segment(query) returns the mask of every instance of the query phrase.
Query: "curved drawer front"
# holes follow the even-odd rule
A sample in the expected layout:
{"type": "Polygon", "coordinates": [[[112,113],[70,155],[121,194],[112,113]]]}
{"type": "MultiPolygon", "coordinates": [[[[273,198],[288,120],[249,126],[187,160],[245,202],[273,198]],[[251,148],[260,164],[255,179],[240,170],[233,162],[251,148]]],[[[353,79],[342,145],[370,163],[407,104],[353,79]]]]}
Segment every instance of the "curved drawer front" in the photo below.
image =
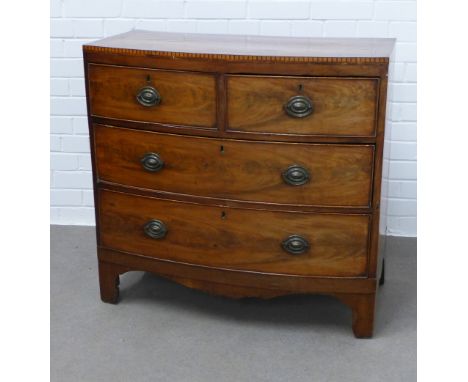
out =
{"type": "Polygon", "coordinates": [[[142,188],[182,194],[243,201],[300,205],[327,206],[368,207],[370,203],[374,148],[370,145],[332,145],[279,143],[227,140],[182,136],[95,125],[95,152],[99,180],[142,188]]]}
{"type": "Polygon", "coordinates": [[[228,76],[227,85],[228,109],[228,130],[256,133],[305,135],[348,136],[375,136],[375,127],[379,80],[374,78],[353,78],[273,77],[251,76],[228,76]]]}
{"type": "Polygon", "coordinates": [[[216,118],[216,90],[214,75],[184,72],[132,68],[91,64],[88,66],[89,94],[92,115],[102,117],[135,121],[215,128],[216,118]]]}
{"type": "Polygon", "coordinates": [[[264,211],[206,206],[132,195],[110,191],[99,190],[100,208],[99,213],[101,246],[156,258],[220,268],[299,275],[348,277],[353,276],[364,276],[366,272],[369,224],[370,218],[366,215],[341,215],[264,211]]]}

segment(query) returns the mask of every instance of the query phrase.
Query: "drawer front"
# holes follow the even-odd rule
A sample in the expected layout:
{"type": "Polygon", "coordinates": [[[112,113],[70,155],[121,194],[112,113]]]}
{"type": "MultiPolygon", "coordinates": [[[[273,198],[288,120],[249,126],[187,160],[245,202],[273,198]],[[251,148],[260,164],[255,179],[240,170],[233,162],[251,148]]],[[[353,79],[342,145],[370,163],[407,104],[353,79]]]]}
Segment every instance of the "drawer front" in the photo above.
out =
{"type": "Polygon", "coordinates": [[[95,125],[95,153],[99,180],[143,188],[176,193],[245,201],[302,205],[368,207],[370,203],[374,148],[370,145],[335,145],[301,144],[224,140],[219,139],[190,137],[95,125]]]}
{"type": "Polygon", "coordinates": [[[144,69],[90,64],[88,68],[90,105],[91,105],[91,114],[95,116],[136,121],[215,128],[216,118],[216,93],[215,79],[213,75],[184,72],[144,69]]]}
{"type": "Polygon", "coordinates": [[[106,247],[156,258],[220,268],[287,274],[318,276],[364,276],[366,272],[369,224],[370,218],[366,215],[341,215],[264,211],[206,206],[132,195],[104,190],[99,190],[100,243],[106,247]]]}
{"type": "Polygon", "coordinates": [[[375,136],[376,115],[378,92],[378,79],[352,78],[271,77],[241,76],[228,76],[227,83],[228,111],[228,130],[256,133],[310,135],[345,136],[375,136]]]}

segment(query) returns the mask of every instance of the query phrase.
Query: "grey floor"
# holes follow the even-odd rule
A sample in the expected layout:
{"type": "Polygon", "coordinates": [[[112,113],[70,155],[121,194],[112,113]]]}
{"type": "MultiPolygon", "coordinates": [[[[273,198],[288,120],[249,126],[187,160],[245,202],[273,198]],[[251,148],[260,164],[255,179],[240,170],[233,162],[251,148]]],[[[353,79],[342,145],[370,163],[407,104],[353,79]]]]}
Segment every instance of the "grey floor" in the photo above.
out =
{"type": "Polygon", "coordinates": [[[140,272],[131,272],[121,276],[121,302],[117,305],[104,304],[99,300],[94,228],[88,227],[51,226],[51,378],[52,382],[84,381],[88,382],[147,381],[201,382],[302,381],[394,381],[403,382],[416,380],[416,239],[390,237],[385,284],[379,292],[374,339],[358,340],[353,337],[351,329],[351,314],[348,308],[331,298],[323,296],[288,296],[266,301],[253,299],[231,300],[208,295],[188,289],[153,275],[140,272]]]}

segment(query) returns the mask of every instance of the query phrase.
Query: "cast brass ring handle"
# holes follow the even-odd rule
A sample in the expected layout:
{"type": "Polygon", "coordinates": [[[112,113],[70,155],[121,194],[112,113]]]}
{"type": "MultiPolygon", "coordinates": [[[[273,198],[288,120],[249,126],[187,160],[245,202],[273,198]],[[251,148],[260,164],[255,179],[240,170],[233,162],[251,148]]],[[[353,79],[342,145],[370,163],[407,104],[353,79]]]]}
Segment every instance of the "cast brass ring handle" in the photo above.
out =
{"type": "Polygon", "coordinates": [[[283,249],[287,252],[294,255],[301,254],[305,253],[310,247],[309,243],[304,237],[297,235],[292,235],[287,238],[281,243],[283,249]]]}
{"type": "Polygon", "coordinates": [[[147,222],[144,227],[144,233],[149,237],[155,239],[161,239],[165,237],[168,231],[166,226],[163,222],[159,220],[154,219],[147,222]]]}
{"type": "Polygon", "coordinates": [[[307,169],[301,166],[297,165],[291,165],[282,173],[282,177],[284,182],[289,185],[298,186],[306,184],[310,179],[310,175],[307,169]]]}
{"type": "Polygon", "coordinates": [[[154,87],[150,86],[146,86],[142,88],[141,88],[136,97],[137,101],[143,106],[147,107],[151,107],[157,105],[159,105],[161,101],[161,97],[159,93],[154,87]]]}
{"type": "Polygon", "coordinates": [[[147,153],[142,157],[141,162],[144,169],[151,172],[157,172],[161,170],[164,166],[164,162],[161,158],[159,154],[150,152],[152,153],[147,153]]]}
{"type": "Polygon", "coordinates": [[[313,113],[314,109],[312,101],[308,97],[301,95],[297,95],[299,96],[294,96],[290,98],[284,107],[287,114],[292,117],[297,118],[303,118],[308,116],[313,113]]]}

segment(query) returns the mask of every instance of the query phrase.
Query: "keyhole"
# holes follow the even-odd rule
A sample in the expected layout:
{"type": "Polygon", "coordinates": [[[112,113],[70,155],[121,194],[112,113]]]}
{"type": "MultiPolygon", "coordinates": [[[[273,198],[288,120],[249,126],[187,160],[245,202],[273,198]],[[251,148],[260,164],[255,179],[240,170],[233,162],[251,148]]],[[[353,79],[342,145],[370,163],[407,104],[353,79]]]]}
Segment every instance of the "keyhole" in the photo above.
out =
{"type": "Polygon", "coordinates": [[[221,213],[221,219],[225,220],[226,218],[226,213],[227,212],[223,211],[221,213]]]}
{"type": "Polygon", "coordinates": [[[222,145],[221,144],[220,149],[221,154],[224,154],[224,146],[222,145]]]}
{"type": "Polygon", "coordinates": [[[298,86],[298,90],[301,91],[303,91],[303,84],[299,84],[298,86]]]}
{"type": "Polygon", "coordinates": [[[151,82],[151,76],[149,75],[147,75],[146,80],[148,83],[151,82]]]}

